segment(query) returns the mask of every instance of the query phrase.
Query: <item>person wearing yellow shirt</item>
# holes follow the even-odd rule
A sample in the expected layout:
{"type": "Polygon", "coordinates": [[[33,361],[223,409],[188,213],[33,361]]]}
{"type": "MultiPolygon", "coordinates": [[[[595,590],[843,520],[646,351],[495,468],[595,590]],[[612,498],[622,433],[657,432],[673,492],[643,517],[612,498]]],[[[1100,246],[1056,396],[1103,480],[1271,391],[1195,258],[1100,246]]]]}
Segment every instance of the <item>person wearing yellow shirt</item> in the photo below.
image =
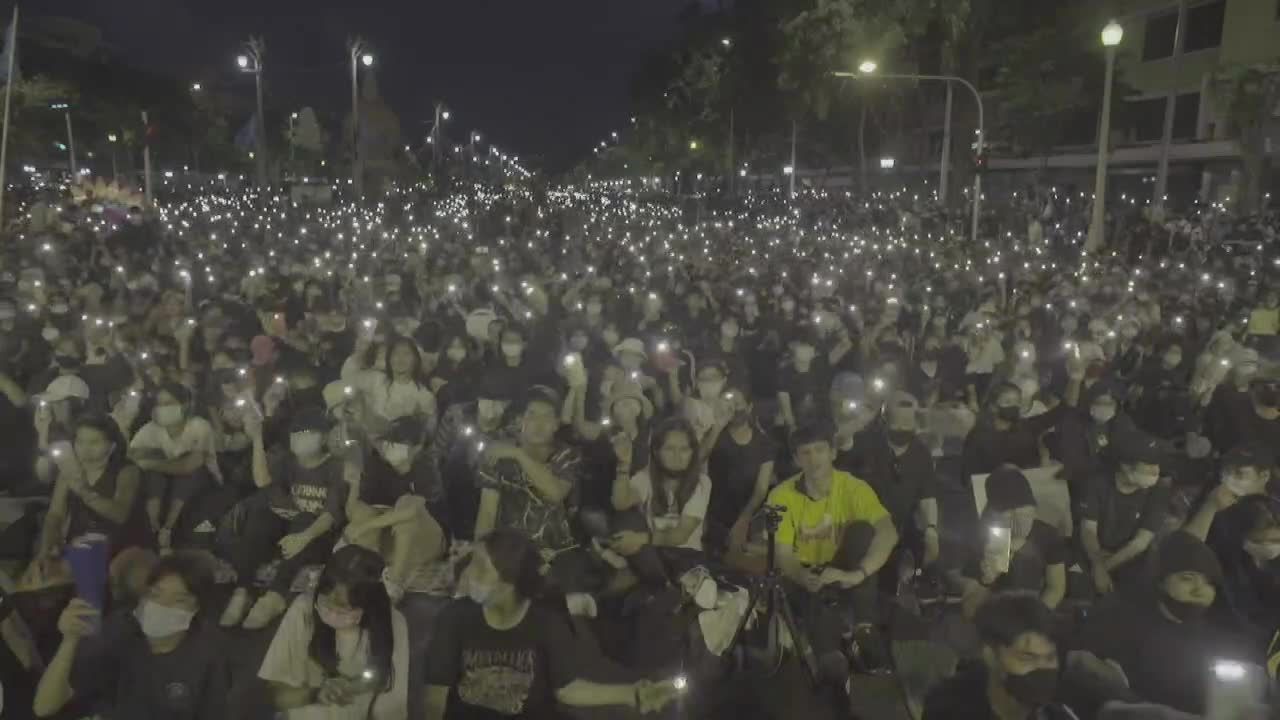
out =
{"type": "Polygon", "coordinates": [[[848,678],[850,658],[869,671],[884,668],[885,649],[876,625],[877,575],[900,538],[889,514],[869,484],[834,467],[833,434],[821,426],[801,426],[792,434],[791,443],[800,474],[783,482],[770,493],[767,503],[782,509],[782,520],[776,535],[777,567],[787,582],[788,597],[815,653],[823,680],[837,682],[842,689],[848,678]],[[847,644],[851,657],[841,648],[847,644]]]}

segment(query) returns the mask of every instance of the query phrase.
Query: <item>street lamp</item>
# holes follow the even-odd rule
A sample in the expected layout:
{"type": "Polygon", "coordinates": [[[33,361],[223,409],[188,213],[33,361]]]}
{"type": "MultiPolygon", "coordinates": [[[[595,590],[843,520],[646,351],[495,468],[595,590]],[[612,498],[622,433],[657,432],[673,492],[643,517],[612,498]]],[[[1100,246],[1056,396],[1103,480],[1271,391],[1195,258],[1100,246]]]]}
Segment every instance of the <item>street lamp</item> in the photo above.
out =
{"type": "Polygon", "coordinates": [[[374,59],[361,38],[357,37],[349,41],[349,48],[351,67],[352,111],[352,129],[351,133],[352,151],[352,184],[356,199],[363,198],[363,159],[360,153],[359,142],[359,67],[361,63],[367,68],[372,67],[374,59]]]}
{"type": "Polygon", "coordinates": [[[1099,133],[1094,196],[1091,220],[1084,250],[1087,253],[1099,250],[1104,239],[1106,192],[1110,137],[1112,93],[1115,59],[1118,45],[1123,41],[1123,27],[1113,19],[1101,31],[1101,40],[1106,52],[1106,65],[1103,100],[1099,133]]]}
{"type": "Polygon", "coordinates": [[[699,149],[699,143],[695,140],[691,140],[689,144],[689,148],[691,151],[695,151],[699,149]]]}
{"type": "Polygon", "coordinates": [[[267,180],[267,158],[266,133],[262,83],[264,44],[260,37],[251,37],[246,45],[246,52],[237,56],[236,62],[241,71],[254,74],[258,109],[256,123],[255,144],[257,151],[253,156],[256,160],[257,179],[259,187],[265,187],[267,180]]]}
{"type": "MultiPolygon", "coordinates": [[[[978,110],[978,124],[976,146],[976,155],[981,158],[985,150],[985,108],[981,94],[974,85],[967,80],[957,76],[906,74],[877,74],[878,65],[872,60],[865,60],[859,65],[858,72],[835,72],[834,76],[847,78],[862,79],[873,77],[888,79],[923,81],[939,81],[949,83],[959,83],[968,89],[976,99],[978,110]]],[[[982,194],[981,189],[982,172],[975,172],[972,205],[971,240],[976,248],[979,232],[982,194]]],[[[949,148],[951,128],[949,122],[945,129],[944,148],[949,148]]]]}
{"type": "Polygon", "coordinates": [[[113,182],[118,180],[118,172],[117,163],[116,144],[118,141],[118,137],[116,133],[109,133],[107,137],[108,141],[111,145],[113,177],[113,182]]]}
{"type": "Polygon", "coordinates": [[[732,46],[732,39],[728,37],[723,37],[720,42],[723,47],[728,48],[732,46]]]}
{"type": "Polygon", "coordinates": [[[196,93],[201,92],[202,88],[202,83],[196,82],[191,84],[191,92],[196,93]]]}
{"type": "Polygon", "coordinates": [[[69,168],[73,178],[78,175],[77,169],[73,129],[70,111],[71,107],[68,102],[50,104],[50,108],[54,110],[61,110],[64,114],[67,133],[67,148],[69,155],[69,168]]]}
{"type": "Polygon", "coordinates": [[[289,169],[291,173],[295,171],[296,130],[295,128],[299,115],[297,112],[292,112],[290,116],[289,131],[289,169]]]}

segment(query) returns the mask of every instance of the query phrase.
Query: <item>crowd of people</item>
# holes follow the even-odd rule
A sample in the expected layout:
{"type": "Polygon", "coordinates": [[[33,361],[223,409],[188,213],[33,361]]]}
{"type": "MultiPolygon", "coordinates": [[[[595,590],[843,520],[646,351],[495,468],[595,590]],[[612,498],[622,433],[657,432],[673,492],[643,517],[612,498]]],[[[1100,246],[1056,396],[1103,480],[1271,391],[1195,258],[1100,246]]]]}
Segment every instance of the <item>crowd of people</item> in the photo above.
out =
{"type": "Polygon", "coordinates": [[[1280,256],[1268,237],[1209,249],[1190,262],[1163,226],[1116,223],[1103,253],[1083,255],[1080,194],[1046,188],[1001,202],[974,246],[964,223],[915,194],[807,191],[793,200],[763,192],[692,208],[671,197],[567,187],[475,187],[447,196],[394,188],[377,201],[304,207],[272,194],[211,193],[167,199],[154,212],[105,203],[88,194],[35,196],[0,247],[0,475],[4,497],[0,623],[1,718],[459,718],[662,715],[712,718],[732,705],[713,690],[793,661],[839,717],[857,705],[860,678],[899,678],[905,714],[936,718],[1098,717],[1139,710],[1207,716],[1230,688],[1274,679],[1280,658],[1280,496],[1272,481],[1280,447],[1280,256]],[[929,668],[904,650],[914,641],[953,661],[929,668]],[[266,654],[227,649],[243,637],[262,637],[266,654]]]}

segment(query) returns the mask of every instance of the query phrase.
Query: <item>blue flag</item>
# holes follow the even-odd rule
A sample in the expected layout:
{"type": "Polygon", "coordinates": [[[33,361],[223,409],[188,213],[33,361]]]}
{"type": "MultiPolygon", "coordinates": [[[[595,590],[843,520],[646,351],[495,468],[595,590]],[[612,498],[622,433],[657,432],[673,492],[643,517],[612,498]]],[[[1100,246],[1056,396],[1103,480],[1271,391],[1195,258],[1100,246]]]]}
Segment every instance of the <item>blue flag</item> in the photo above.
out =
{"type": "Polygon", "coordinates": [[[0,52],[0,86],[10,81],[10,68],[12,68],[12,81],[21,82],[17,56],[17,14],[15,8],[15,15],[13,20],[5,31],[3,41],[3,48],[0,52]]]}

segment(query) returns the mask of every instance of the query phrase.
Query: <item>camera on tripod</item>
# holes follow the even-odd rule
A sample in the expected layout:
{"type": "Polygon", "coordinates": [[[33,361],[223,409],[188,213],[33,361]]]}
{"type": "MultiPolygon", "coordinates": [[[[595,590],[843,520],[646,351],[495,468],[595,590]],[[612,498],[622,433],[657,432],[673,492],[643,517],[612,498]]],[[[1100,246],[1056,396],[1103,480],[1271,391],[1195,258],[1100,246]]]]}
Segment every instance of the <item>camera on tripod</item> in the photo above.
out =
{"type": "Polygon", "coordinates": [[[783,506],[765,504],[760,507],[755,516],[761,519],[765,526],[766,530],[769,535],[774,535],[780,526],[786,510],[783,506]]]}

